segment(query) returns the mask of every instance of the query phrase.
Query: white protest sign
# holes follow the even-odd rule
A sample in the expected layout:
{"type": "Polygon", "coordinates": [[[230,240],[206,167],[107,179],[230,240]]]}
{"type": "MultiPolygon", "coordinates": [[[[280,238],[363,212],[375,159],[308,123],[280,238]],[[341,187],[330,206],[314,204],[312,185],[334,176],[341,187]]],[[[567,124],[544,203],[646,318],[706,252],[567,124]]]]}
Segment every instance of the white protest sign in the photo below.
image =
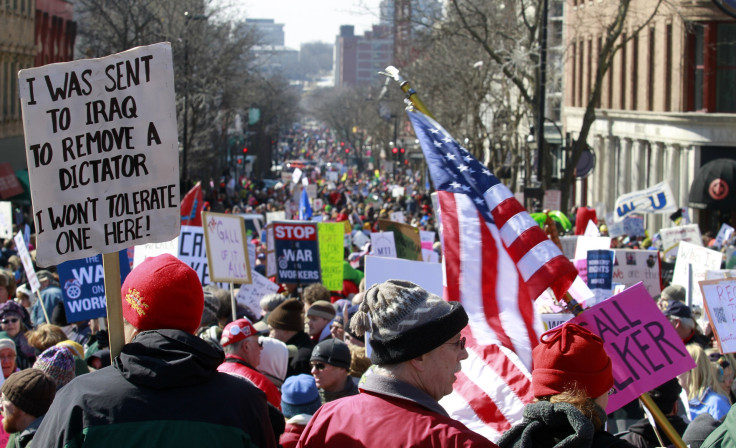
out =
{"type": "Polygon", "coordinates": [[[357,247],[361,249],[364,247],[366,243],[370,243],[371,241],[369,237],[362,231],[357,231],[352,237],[352,243],[357,247]]]}
{"type": "Polygon", "coordinates": [[[692,305],[703,306],[703,300],[702,293],[697,283],[706,279],[706,274],[708,270],[716,270],[720,269],[722,259],[722,255],[720,252],[708,249],[682,240],[679,244],[678,254],[673,274],[672,283],[684,286],[688,294],[688,297],[692,297],[692,305]],[[692,265],[692,269],[688,269],[688,265],[692,265]],[[692,278],[688,275],[689,271],[692,275],[692,278]]]}
{"type": "Polygon", "coordinates": [[[251,265],[248,251],[244,221],[242,217],[236,215],[202,212],[202,219],[207,251],[207,255],[210,277],[215,281],[238,283],[251,283],[251,265]]]}
{"type": "Polygon", "coordinates": [[[392,279],[400,279],[412,282],[420,286],[426,290],[441,297],[443,293],[442,277],[443,278],[442,264],[438,263],[428,263],[421,261],[417,261],[394,258],[386,258],[371,256],[365,256],[365,272],[366,288],[370,288],[374,284],[383,282],[392,279]]]}
{"type": "Polygon", "coordinates": [[[561,206],[561,190],[545,190],[543,198],[543,209],[552,210],[560,210],[561,206]]]}
{"type": "Polygon", "coordinates": [[[601,236],[597,226],[596,225],[592,220],[589,220],[588,222],[583,236],[590,237],[599,237],[601,236]]]}
{"type": "Polygon", "coordinates": [[[149,243],[135,247],[134,253],[133,268],[134,268],[144,261],[146,258],[153,257],[164,254],[168,254],[178,257],[178,242],[179,238],[178,236],[171,241],[159,243],[149,243]]]}
{"type": "Polygon", "coordinates": [[[656,251],[625,249],[615,249],[615,260],[613,270],[612,281],[629,287],[642,282],[648,293],[653,297],[661,293],[661,289],[659,255],[656,251]]]}
{"type": "Polygon", "coordinates": [[[394,236],[394,232],[373,232],[371,235],[371,250],[373,255],[381,257],[397,258],[397,254],[394,236]]]}
{"type": "Polygon", "coordinates": [[[715,239],[714,247],[717,249],[721,248],[725,242],[729,241],[732,236],[734,232],[734,228],[727,224],[723,223],[720,229],[718,234],[715,239]]]}
{"type": "Polygon", "coordinates": [[[395,212],[391,212],[390,215],[390,220],[396,222],[403,223],[407,222],[405,220],[404,213],[401,211],[397,211],[395,212]]]}
{"type": "Polygon", "coordinates": [[[731,353],[736,352],[736,279],[722,279],[718,280],[711,280],[699,282],[701,293],[704,299],[705,308],[714,331],[720,352],[723,353],[731,353]]]}
{"type": "Polygon", "coordinates": [[[237,302],[249,308],[256,316],[260,316],[262,311],[260,304],[260,301],[265,295],[275,293],[279,290],[279,285],[272,282],[267,278],[256,271],[251,272],[252,279],[252,283],[248,284],[244,284],[240,287],[236,296],[237,302]]]}
{"type": "Polygon", "coordinates": [[[4,239],[8,239],[12,238],[12,206],[11,202],[7,201],[0,201],[0,238],[4,239]]]}
{"type": "Polygon", "coordinates": [[[277,211],[275,212],[266,212],[266,222],[269,223],[276,221],[282,220],[286,220],[284,211],[277,211]]]}
{"type": "Polygon", "coordinates": [[[702,239],[700,230],[698,224],[692,224],[683,226],[661,229],[659,233],[662,240],[663,253],[665,260],[670,257],[674,257],[678,255],[679,242],[682,241],[688,242],[702,247],[702,239]]]}
{"type": "Polygon", "coordinates": [[[300,168],[295,168],[291,176],[291,179],[293,184],[297,184],[299,181],[302,175],[302,170],[298,169],[300,168]]]}
{"type": "Polygon", "coordinates": [[[302,178],[301,181],[303,187],[307,187],[309,185],[309,181],[307,177],[306,176],[302,178]]]}
{"type": "Polygon", "coordinates": [[[560,236],[560,243],[562,247],[563,254],[569,259],[574,259],[575,257],[577,242],[579,236],[575,235],[560,236]]]}
{"type": "Polygon", "coordinates": [[[579,260],[583,260],[587,259],[587,252],[590,250],[595,250],[610,249],[610,237],[579,236],[578,235],[574,259],[579,260]]]}
{"type": "Polygon", "coordinates": [[[563,324],[572,318],[574,314],[566,313],[557,313],[553,314],[540,314],[542,320],[545,327],[545,331],[554,328],[563,324]]]}
{"type": "Polygon", "coordinates": [[[310,199],[314,200],[317,196],[317,185],[315,184],[307,184],[306,187],[307,194],[310,199]]]}
{"type": "Polygon", "coordinates": [[[281,174],[281,179],[284,184],[286,184],[290,182],[292,177],[292,173],[290,173],[287,171],[282,171],[281,174]]]}
{"type": "Polygon", "coordinates": [[[337,182],[339,177],[339,173],[335,171],[328,171],[326,174],[326,179],[329,181],[333,182],[337,182]]]}
{"type": "Polygon", "coordinates": [[[404,196],[405,189],[403,188],[405,187],[394,187],[392,190],[392,197],[397,198],[404,196]]]}
{"type": "Polygon", "coordinates": [[[96,59],[83,59],[22,70],[18,75],[26,148],[37,234],[37,263],[41,266],[55,265],[64,261],[94,256],[100,253],[114,253],[132,246],[152,242],[169,241],[178,235],[180,225],[179,158],[171,43],[159,43],[96,59]]]}
{"type": "Polygon", "coordinates": [[[266,275],[271,278],[277,274],[277,265],[275,252],[271,251],[266,254],[266,275]]]}
{"type": "Polygon", "coordinates": [[[714,280],[728,278],[736,278],[736,270],[730,269],[731,270],[726,269],[722,270],[708,270],[706,273],[706,280],[714,280]]]}
{"type": "Polygon", "coordinates": [[[621,196],[616,200],[613,219],[617,222],[621,220],[628,215],[634,213],[670,213],[676,211],[678,207],[668,182],[662,182],[650,188],[625,194],[621,196]]]}
{"type": "Polygon", "coordinates": [[[14,240],[18,254],[21,259],[22,263],[33,292],[35,293],[41,290],[41,286],[36,274],[31,257],[26,244],[21,233],[19,232],[15,235],[14,240]]]}
{"type": "Polygon", "coordinates": [[[422,259],[426,262],[440,263],[439,255],[437,252],[431,249],[424,249],[423,247],[422,252],[422,259]]]}
{"type": "Polygon", "coordinates": [[[219,282],[215,282],[210,278],[208,262],[206,254],[206,246],[203,227],[199,226],[181,226],[181,231],[178,240],[178,258],[192,268],[197,274],[203,286],[213,283],[222,288],[228,288],[227,283],[219,282]]]}
{"type": "Polygon", "coordinates": [[[318,211],[320,211],[324,209],[324,202],[323,200],[319,198],[314,198],[312,206],[313,206],[313,210],[318,211]]]}

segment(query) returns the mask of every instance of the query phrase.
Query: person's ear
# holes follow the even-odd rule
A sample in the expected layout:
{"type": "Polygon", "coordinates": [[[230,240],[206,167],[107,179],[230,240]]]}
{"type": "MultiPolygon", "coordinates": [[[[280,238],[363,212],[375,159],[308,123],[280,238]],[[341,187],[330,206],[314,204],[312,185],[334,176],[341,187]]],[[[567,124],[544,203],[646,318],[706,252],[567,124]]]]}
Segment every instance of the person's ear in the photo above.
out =
{"type": "Polygon", "coordinates": [[[427,368],[427,363],[426,354],[424,354],[412,359],[409,361],[412,366],[418,371],[423,372],[428,369],[427,368]]]}

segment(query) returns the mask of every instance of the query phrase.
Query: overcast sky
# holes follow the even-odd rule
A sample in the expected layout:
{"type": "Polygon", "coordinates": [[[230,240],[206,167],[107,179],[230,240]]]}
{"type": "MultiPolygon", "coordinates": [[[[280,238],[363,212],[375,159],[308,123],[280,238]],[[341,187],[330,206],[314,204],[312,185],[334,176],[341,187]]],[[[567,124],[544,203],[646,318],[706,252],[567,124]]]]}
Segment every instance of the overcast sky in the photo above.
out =
{"type": "Polygon", "coordinates": [[[284,23],[285,41],[286,46],[299,50],[301,43],[319,41],[334,44],[340,25],[355,25],[355,31],[357,35],[362,35],[364,31],[370,30],[371,25],[379,22],[379,7],[380,0],[239,0],[239,10],[244,12],[246,18],[258,18],[275,19],[276,23],[284,23]]]}

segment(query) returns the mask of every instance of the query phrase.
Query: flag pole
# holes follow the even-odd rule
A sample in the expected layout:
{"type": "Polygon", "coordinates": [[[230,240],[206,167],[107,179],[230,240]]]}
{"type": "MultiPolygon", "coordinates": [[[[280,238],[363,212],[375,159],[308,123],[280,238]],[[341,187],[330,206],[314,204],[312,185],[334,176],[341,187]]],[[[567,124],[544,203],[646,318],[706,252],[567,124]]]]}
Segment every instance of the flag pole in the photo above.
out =
{"type": "MultiPolygon", "coordinates": [[[[646,406],[653,416],[657,424],[663,431],[677,448],[687,448],[679,435],[674,429],[666,417],[650,397],[648,393],[644,393],[639,398],[642,403],[646,406]]],[[[426,115],[434,119],[432,115],[424,104],[419,98],[417,93],[411,86],[408,81],[401,77],[397,68],[393,66],[388,66],[385,70],[378,73],[392,79],[398,83],[403,92],[407,94],[407,98],[416,109],[426,115]]],[[[571,311],[574,315],[578,315],[583,312],[582,306],[567,292],[563,295],[563,300],[568,303],[567,309],[571,311]]]]}

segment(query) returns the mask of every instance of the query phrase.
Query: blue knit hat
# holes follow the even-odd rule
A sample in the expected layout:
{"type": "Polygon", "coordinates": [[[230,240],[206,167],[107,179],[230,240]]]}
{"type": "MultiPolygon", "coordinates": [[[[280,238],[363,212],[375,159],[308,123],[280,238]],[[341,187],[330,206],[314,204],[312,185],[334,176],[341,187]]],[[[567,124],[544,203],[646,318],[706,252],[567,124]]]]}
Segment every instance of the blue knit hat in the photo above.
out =
{"type": "Polygon", "coordinates": [[[321,402],[318,390],[314,379],[311,375],[303,374],[287,377],[281,388],[281,406],[283,415],[287,418],[291,418],[296,415],[303,414],[312,415],[321,407],[321,402]]]}

